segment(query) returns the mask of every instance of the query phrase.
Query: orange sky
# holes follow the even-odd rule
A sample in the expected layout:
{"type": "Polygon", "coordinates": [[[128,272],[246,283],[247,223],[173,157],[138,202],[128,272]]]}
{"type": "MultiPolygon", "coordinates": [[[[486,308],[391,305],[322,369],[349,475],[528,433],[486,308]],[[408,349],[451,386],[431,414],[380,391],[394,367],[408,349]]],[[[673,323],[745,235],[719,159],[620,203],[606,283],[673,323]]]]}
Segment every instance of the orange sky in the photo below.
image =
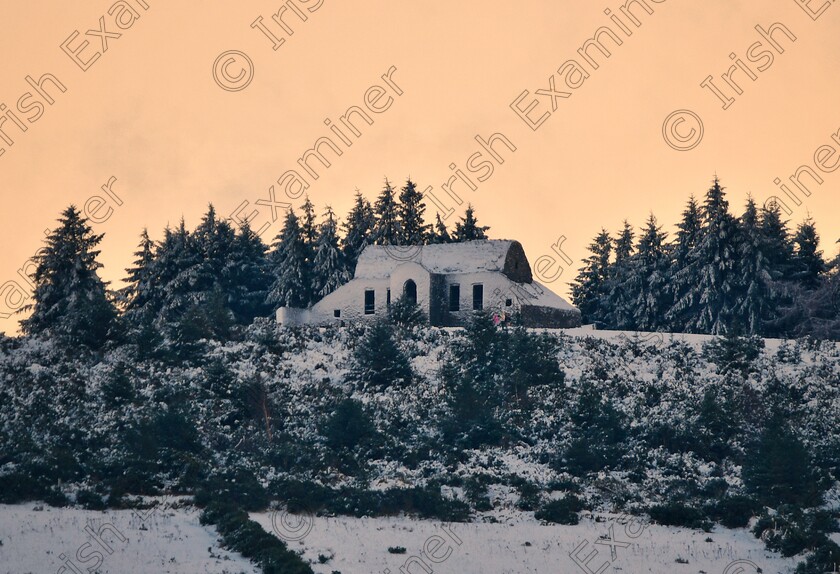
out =
{"type": "MultiPolygon", "coordinates": [[[[448,208],[463,212],[442,188],[457,168],[472,184],[456,180],[451,190],[474,206],[493,237],[520,239],[532,264],[545,256],[536,274],[564,296],[590,241],[602,225],[616,231],[625,217],[638,227],[652,210],[670,230],[690,192],[702,196],[715,172],[720,176],[737,213],[749,192],[761,203],[775,193],[790,204],[793,224],[810,214],[816,219],[826,253],[834,255],[840,232],[837,161],[840,156],[840,75],[840,9],[830,0],[703,0],[634,1],[624,10],[625,1],[526,0],[522,1],[280,0],[229,3],[89,0],[83,3],[4,3],[3,61],[0,65],[0,171],[4,201],[0,217],[0,318],[21,304],[19,270],[40,246],[43,234],[67,204],[87,205],[105,236],[102,247],[103,276],[118,285],[144,226],[156,237],[183,215],[193,228],[209,201],[224,215],[255,212],[255,228],[271,222],[270,187],[278,204],[288,200],[290,169],[308,179],[308,193],[320,212],[327,203],[343,216],[357,187],[373,200],[386,176],[399,185],[409,175],[448,208]],[[310,157],[315,180],[297,161],[320,137],[332,137],[341,156],[320,147],[331,164],[328,169],[310,157]],[[787,184],[799,205],[776,188],[774,178],[786,180],[803,164],[824,181],[820,185],[801,172],[811,196],[787,184]],[[233,49],[249,57],[254,74],[245,75],[240,61],[218,56],[233,49]],[[475,139],[502,134],[515,151],[496,138],[493,158],[475,139]],[[694,112],[675,116],[667,132],[676,151],[662,137],[665,118],[678,109],[694,112]],[[700,86],[709,75],[723,97],[700,86]],[[45,78],[40,90],[30,86],[50,73],[66,90],[45,78]],[[597,32],[610,57],[589,42],[597,32]],[[354,105],[367,115],[350,114],[345,125],[340,118],[354,105]],[[551,249],[563,235],[562,256],[551,249]],[[691,117],[704,123],[701,135],[691,117]],[[100,188],[114,177],[109,193],[100,188]]],[[[15,332],[18,316],[0,320],[0,331],[15,332]]],[[[263,236],[269,240],[280,229],[277,221],[263,236]]]]}

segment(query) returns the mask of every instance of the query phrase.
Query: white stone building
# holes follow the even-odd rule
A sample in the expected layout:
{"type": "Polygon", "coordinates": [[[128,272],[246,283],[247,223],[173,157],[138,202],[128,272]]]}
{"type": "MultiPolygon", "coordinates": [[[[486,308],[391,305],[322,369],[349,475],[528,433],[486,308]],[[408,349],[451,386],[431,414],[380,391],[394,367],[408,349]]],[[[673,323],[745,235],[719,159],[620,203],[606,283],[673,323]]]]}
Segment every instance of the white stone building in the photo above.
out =
{"type": "Polygon", "coordinates": [[[418,246],[367,246],[359,258],[354,278],[307,309],[284,307],[277,310],[277,322],[286,325],[312,324],[316,325],[345,324],[350,322],[367,321],[386,316],[389,305],[398,298],[407,297],[418,304],[433,326],[462,326],[476,310],[508,315],[518,314],[524,326],[557,328],[578,327],[581,321],[580,311],[532,278],[530,266],[520,242],[507,240],[483,240],[467,242],[418,246]]]}

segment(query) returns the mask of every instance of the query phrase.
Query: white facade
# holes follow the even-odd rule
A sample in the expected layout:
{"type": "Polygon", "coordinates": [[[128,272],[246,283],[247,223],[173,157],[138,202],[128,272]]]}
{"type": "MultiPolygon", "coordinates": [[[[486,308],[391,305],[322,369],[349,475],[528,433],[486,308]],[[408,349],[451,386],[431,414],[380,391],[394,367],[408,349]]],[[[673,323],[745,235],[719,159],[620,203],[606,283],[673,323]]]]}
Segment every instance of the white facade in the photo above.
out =
{"type": "Polygon", "coordinates": [[[527,326],[572,327],[580,325],[580,312],[563,299],[532,279],[529,264],[520,243],[500,239],[458,243],[407,247],[368,246],[360,256],[356,269],[355,278],[318,302],[309,309],[281,308],[277,310],[277,322],[286,325],[314,324],[327,325],[371,320],[386,316],[389,304],[404,296],[414,299],[433,325],[452,326],[464,325],[475,311],[483,309],[494,313],[519,314],[527,326]]]}

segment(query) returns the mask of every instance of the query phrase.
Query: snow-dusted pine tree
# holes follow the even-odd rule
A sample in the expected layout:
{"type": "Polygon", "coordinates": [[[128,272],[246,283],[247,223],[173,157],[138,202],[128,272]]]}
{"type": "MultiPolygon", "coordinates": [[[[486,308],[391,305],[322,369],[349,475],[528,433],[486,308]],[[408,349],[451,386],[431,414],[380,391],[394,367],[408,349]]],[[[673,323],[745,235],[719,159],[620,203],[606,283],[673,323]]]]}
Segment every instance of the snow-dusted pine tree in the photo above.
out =
{"type": "Polygon", "coordinates": [[[317,247],[317,240],[319,231],[318,226],[316,221],[315,208],[307,195],[301,209],[302,216],[299,219],[306,256],[307,263],[311,269],[317,247]]]}
{"type": "Polygon", "coordinates": [[[376,216],[376,221],[372,235],[373,243],[377,245],[401,245],[399,214],[398,213],[399,207],[395,199],[395,193],[390,183],[386,178],[384,188],[378,197],[374,206],[374,212],[376,216]]]}
{"type": "Polygon", "coordinates": [[[134,252],[135,259],[133,263],[133,267],[125,269],[127,275],[124,281],[127,285],[119,290],[121,308],[126,311],[137,308],[142,307],[148,296],[153,269],[155,244],[148,234],[148,229],[144,228],[141,233],[137,251],[134,252]]]}
{"type": "Polygon", "coordinates": [[[809,215],[805,221],[799,224],[793,238],[795,249],[793,261],[795,269],[794,276],[806,289],[812,289],[818,286],[821,278],[827,270],[827,265],[819,248],[820,239],[813,218],[809,215]]]}
{"type": "Polygon", "coordinates": [[[347,269],[344,255],[340,249],[335,215],[331,207],[327,206],[323,221],[320,227],[317,242],[317,248],[313,268],[313,275],[314,289],[316,298],[322,298],[350,280],[350,275],[347,269]]]}
{"type": "Polygon", "coordinates": [[[668,280],[669,262],[665,240],[667,236],[657,224],[656,219],[652,213],[648,219],[642,235],[639,240],[631,271],[629,295],[635,299],[631,304],[634,312],[633,321],[635,329],[643,331],[658,331],[665,327],[665,315],[669,305],[668,280]]]}
{"type": "Polygon", "coordinates": [[[193,268],[189,270],[190,278],[190,285],[193,296],[193,303],[200,303],[207,300],[208,294],[223,286],[222,270],[228,262],[234,245],[235,231],[227,220],[219,220],[211,203],[201,221],[192,234],[192,243],[196,256],[193,268]]]}
{"type": "Polygon", "coordinates": [[[765,323],[773,313],[773,299],[772,280],[769,273],[767,259],[764,252],[757,208],[755,203],[750,196],[740,222],[738,240],[738,248],[739,262],[737,266],[738,274],[738,300],[735,312],[735,323],[736,331],[754,335],[762,335],[765,330],[765,323]]]}
{"type": "Polygon", "coordinates": [[[445,224],[441,218],[439,213],[437,213],[435,222],[429,238],[429,243],[436,244],[451,243],[452,239],[445,224]]]}
{"type": "Polygon", "coordinates": [[[302,230],[298,219],[293,210],[289,209],[286,216],[283,228],[276,238],[273,250],[270,254],[270,265],[275,278],[270,290],[266,302],[273,306],[286,306],[304,308],[308,306],[312,300],[311,292],[312,288],[311,273],[306,260],[306,250],[302,230]]]}
{"type": "Polygon", "coordinates": [[[424,223],[424,215],[426,207],[423,201],[423,194],[418,190],[414,182],[409,177],[400,192],[398,209],[400,238],[403,245],[421,245],[427,243],[431,226],[424,223]]]}
{"type": "Polygon", "coordinates": [[[612,247],[612,240],[607,230],[602,228],[601,232],[596,236],[588,248],[591,254],[584,261],[584,267],[580,268],[575,282],[571,284],[571,294],[573,302],[581,312],[583,323],[602,323],[604,319],[604,291],[609,272],[612,247]]]}
{"type": "Polygon", "coordinates": [[[735,219],[729,212],[724,190],[720,183],[719,179],[715,176],[712,187],[707,192],[702,212],[703,216],[703,225],[701,237],[692,258],[696,275],[690,294],[697,303],[698,312],[690,317],[687,326],[687,331],[714,334],[725,334],[729,332],[737,303],[737,269],[740,256],[737,251],[737,224],[735,219]]]}
{"type": "Polygon", "coordinates": [[[608,280],[606,286],[606,307],[605,321],[612,329],[634,329],[634,298],[630,292],[635,261],[633,256],[634,250],[633,243],[634,233],[631,225],[625,220],[621,231],[615,241],[615,260],[610,268],[608,280]]]}
{"type": "Polygon", "coordinates": [[[354,205],[343,224],[344,236],[342,243],[342,250],[346,260],[346,264],[352,278],[358,258],[365,246],[372,244],[372,235],[376,222],[375,216],[370,202],[357,191],[355,197],[354,205]]]}
{"type": "Polygon", "coordinates": [[[23,332],[27,334],[45,334],[63,342],[97,348],[105,342],[116,316],[116,312],[107,295],[106,284],[99,278],[97,270],[103,266],[96,260],[99,252],[96,248],[104,235],[95,235],[85,219],[74,205],[70,205],[62,214],[58,227],[46,237],[46,246],[33,258],[37,265],[32,277],[34,282],[33,303],[24,307],[21,311],[32,311],[31,315],[20,322],[23,332]]]}
{"type": "Polygon", "coordinates": [[[789,280],[793,269],[793,246],[787,225],[787,221],[783,219],[781,206],[773,199],[760,210],[760,231],[762,236],[763,250],[768,259],[769,272],[774,280],[789,280]]]}
{"type": "Polygon", "coordinates": [[[155,276],[155,291],[147,305],[151,305],[150,310],[155,313],[155,320],[159,327],[176,323],[194,301],[190,296],[194,283],[190,272],[198,261],[198,254],[195,244],[194,238],[186,228],[185,222],[182,217],[175,231],[166,230],[164,240],[160,245],[156,255],[155,276]]]}
{"type": "Polygon", "coordinates": [[[222,275],[230,308],[234,315],[234,320],[239,324],[248,325],[255,317],[267,315],[272,310],[264,304],[271,282],[266,253],[267,247],[260,237],[250,226],[249,222],[244,222],[236,235],[228,258],[224,264],[222,275]]]}
{"type": "Polygon", "coordinates": [[[701,234],[702,218],[697,202],[692,194],[683,212],[681,222],[677,224],[676,240],[672,250],[672,262],[668,280],[671,303],[666,315],[666,321],[671,331],[676,332],[684,331],[688,322],[697,312],[697,303],[693,298],[694,294],[692,287],[694,283],[695,271],[691,257],[695,252],[701,234]]]}
{"type": "Polygon", "coordinates": [[[488,238],[486,232],[491,228],[488,226],[479,226],[473,206],[468,204],[463,218],[458,222],[456,222],[456,228],[453,234],[454,241],[460,242],[476,240],[485,240],[488,238]]]}

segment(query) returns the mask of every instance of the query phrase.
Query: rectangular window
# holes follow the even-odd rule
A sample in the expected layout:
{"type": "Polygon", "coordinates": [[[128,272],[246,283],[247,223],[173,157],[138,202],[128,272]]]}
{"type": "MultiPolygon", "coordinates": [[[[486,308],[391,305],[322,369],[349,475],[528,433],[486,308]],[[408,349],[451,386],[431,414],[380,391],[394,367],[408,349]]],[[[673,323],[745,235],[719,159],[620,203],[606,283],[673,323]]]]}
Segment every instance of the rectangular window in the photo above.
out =
{"type": "Polygon", "coordinates": [[[374,290],[365,290],[364,299],[364,314],[375,314],[375,294],[374,290]]]}
{"type": "Polygon", "coordinates": [[[460,311],[460,285],[450,285],[449,292],[449,312],[456,312],[460,311]]]}
{"type": "Polygon", "coordinates": [[[483,310],[483,284],[473,284],[473,310],[483,310]]]}
{"type": "Polygon", "coordinates": [[[336,318],[340,318],[341,314],[341,312],[339,309],[335,309],[337,310],[334,310],[334,317],[336,318]]]}
{"type": "Polygon", "coordinates": [[[391,300],[391,291],[389,287],[386,291],[386,306],[390,308],[391,300]]]}

